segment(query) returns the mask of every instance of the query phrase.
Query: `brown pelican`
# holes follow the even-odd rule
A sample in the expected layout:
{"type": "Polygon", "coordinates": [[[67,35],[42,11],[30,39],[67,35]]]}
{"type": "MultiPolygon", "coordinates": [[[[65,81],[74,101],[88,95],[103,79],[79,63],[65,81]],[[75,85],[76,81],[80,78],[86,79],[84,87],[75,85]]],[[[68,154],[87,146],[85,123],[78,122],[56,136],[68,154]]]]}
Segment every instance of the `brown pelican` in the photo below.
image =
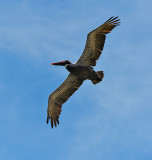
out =
{"type": "Polygon", "coordinates": [[[83,81],[87,79],[91,80],[93,84],[96,84],[103,80],[103,75],[104,77],[103,71],[97,71],[97,72],[91,67],[96,65],[96,62],[100,56],[103,49],[106,37],[106,34],[110,33],[111,30],[120,24],[120,19],[117,18],[119,17],[112,17],[109,19],[103,24],[88,34],[87,39],[86,45],[82,55],[81,56],[78,61],[74,64],[73,64],[68,60],[63,61],[55,63],[52,63],[52,65],[61,66],[65,66],[65,67],[70,73],[67,78],[54,92],[50,94],[48,101],[47,116],[47,122],[48,124],[50,118],[51,125],[52,129],[55,124],[55,128],[59,123],[59,116],[61,112],[61,108],[63,103],[67,101],[70,96],[82,85],[83,81]]]}

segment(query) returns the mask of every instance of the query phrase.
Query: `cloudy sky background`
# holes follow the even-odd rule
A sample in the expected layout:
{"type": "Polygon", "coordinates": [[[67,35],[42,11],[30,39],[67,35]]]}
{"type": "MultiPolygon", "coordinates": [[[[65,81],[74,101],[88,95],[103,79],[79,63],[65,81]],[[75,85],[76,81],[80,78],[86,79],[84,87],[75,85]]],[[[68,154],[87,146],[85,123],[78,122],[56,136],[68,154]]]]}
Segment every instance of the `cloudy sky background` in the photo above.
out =
{"type": "Polygon", "coordinates": [[[152,22],[151,18],[152,14],[152,0],[117,0],[113,1],[93,0],[75,0],[51,1],[47,0],[43,1],[37,0],[9,0],[0,2],[0,107],[0,159],[7,160],[31,160],[35,159],[40,160],[44,159],[47,160],[53,159],[58,160],[66,159],[67,160],[90,160],[94,159],[99,160],[103,159],[108,160],[114,159],[121,160],[150,160],[152,156],[152,106],[151,102],[152,88],[152,75],[151,71],[152,65],[152,41],[151,34],[152,22]],[[121,20],[121,25],[112,31],[107,37],[103,53],[97,63],[96,70],[104,70],[105,76],[103,82],[95,86],[91,82],[87,81],[81,87],[63,106],[60,118],[60,125],[56,128],[52,130],[50,126],[46,124],[46,116],[48,95],[62,83],[68,74],[64,67],[60,67],[50,66],[50,63],[68,59],[73,62],[77,60],[83,51],[86,40],[87,33],[100,25],[112,16],[118,16],[121,20]]]}

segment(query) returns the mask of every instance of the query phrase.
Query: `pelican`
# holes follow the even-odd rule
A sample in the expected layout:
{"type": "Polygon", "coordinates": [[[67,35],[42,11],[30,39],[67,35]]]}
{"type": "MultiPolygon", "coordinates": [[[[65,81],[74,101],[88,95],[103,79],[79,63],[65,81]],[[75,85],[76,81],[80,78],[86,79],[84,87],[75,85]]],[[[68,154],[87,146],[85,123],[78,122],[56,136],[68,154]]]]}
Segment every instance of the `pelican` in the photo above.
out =
{"type": "Polygon", "coordinates": [[[55,126],[56,127],[59,122],[59,116],[61,113],[61,108],[62,106],[69,98],[82,84],[84,80],[91,80],[94,85],[102,81],[104,75],[103,71],[94,71],[93,66],[96,66],[96,62],[99,58],[102,52],[104,45],[106,37],[106,34],[110,33],[111,30],[120,24],[120,19],[117,18],[119,17],[112,17],[107,20],[107,21],[97,28],[89,33],[87,36],[87,40],[85,48],[81,56],[77,62],[73,64],[68,60],[66,60],[59,62],[55,63],[51,63],[52,65],[61,66],[65,66],[66,69],[70,72],[68,76],[64,82],[52,93],[49,96],[48,100],[47,117],[47,125],[50,119],[51,125],[51,127],[55,126]]]}

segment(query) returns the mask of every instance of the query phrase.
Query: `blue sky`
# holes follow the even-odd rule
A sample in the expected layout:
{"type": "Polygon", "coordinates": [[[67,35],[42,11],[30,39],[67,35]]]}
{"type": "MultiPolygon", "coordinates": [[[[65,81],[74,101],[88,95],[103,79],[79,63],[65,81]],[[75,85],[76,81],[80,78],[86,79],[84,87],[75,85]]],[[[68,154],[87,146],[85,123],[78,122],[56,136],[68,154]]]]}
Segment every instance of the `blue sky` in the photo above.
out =
{"type": "Polygon", "coordinates": [[[0,159],[7,160],[34,160],[48,160],[52,159],[59,160],[82,160],[86,159],[105,160],[150,160],[152,156],[152,106],[151,102],[152,80],[151,70],[152,66],[151,59],[152,42],[151,33],[152,23],[151,18],[152,12],[151,8],[152,4],[152,0],[117,0],[113,1],[93,0],[75,0],[71,1],[67,0],[60,1],[20,0],[9,0],[5,1],[0,1],[0,86],[0,159]],[[64,81],[68,74],[64,67],[59,67],[51,66],[49,63],[67,59],[73,62],[77,60],[83,51],[86,40],[87,33],[99,26],[112,16],[119,16],[121,20],[121,25],[112,31],[107,37],[103,53],[98,62],[94,70],[103,70],[105,74],[103,82],[95,86],[87,80],[80,88],[63,106],[60,118],[60,125],[56,128],[52,130],[50,126],[46,124],[46,116],[48,96],[55,89],[64,81]]]}

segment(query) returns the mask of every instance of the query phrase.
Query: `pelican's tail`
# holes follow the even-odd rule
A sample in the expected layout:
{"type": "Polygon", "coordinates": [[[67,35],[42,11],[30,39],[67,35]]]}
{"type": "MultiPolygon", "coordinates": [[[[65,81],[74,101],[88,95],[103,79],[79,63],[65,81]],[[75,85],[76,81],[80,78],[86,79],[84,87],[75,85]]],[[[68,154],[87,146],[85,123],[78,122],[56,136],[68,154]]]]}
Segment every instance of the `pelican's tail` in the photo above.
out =
{"type": "Polygon", "coordinates": [[[96,80],[91,80],[94,85],[100,82],[101,80],[102,82],[102,80],[104,76],[104,75],[103,71],[98,71],[96,72],[98,76],[98,79],[96,80]]]}

